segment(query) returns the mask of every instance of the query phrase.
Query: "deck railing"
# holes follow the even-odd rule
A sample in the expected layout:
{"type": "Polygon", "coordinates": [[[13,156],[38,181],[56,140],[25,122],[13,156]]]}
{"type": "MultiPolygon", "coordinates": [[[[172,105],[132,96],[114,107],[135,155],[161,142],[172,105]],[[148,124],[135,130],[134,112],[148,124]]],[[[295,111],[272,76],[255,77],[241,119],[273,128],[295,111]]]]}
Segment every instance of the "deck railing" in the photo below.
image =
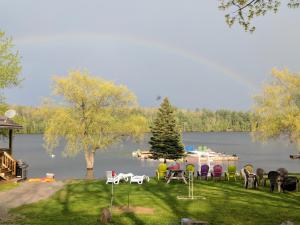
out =
{"type": "Polygon", "coordinates": [[[12,175],[15,176],[16,174],[16,160],[9,155],[8,153],[4,152],[3,153],[1,163],[3,168],[6,168],[10,170],[11,172],[12,170],[12,175]]]}

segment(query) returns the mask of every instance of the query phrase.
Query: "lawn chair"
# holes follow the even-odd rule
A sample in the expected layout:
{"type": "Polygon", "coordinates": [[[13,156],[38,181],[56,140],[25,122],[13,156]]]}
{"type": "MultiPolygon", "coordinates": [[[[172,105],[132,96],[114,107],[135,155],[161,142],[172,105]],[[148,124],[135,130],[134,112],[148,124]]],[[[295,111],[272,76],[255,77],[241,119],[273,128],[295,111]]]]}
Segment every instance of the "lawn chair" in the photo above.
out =
{"type": "Polygon", "coordinates": [[[281,177],[287,177],[288,176],[288,172],[287,169],[283,168],[279,168],[278,170],[277,168],[277,171],[281,177]]]}
{"type": "Polygon", "coordinates": [[[106,179],[106,184],[110,183],[119,184],[120,180],[120,177],[116,175],[115,171],[106,171],[106,175],[107,181],[106,179]]]}
{"type": "Polygon", "coordinates": [[[198,171],[197,177],[200,177],[202,180],[202,177],[204,177],[206,181],[208,179],[209,167],[207,164],[205,164],[201,166],[201,169],[199,173],[198,171]]]}
{"type": "Polygon", "coordinates": [[[213,168],[212,177],[215,181],[217,179],[221,180],[223,169],[221,165],[215,165],[213,168]]]}
{"type": "Polygon", "coordinates": [[[287,178],[286,176],[283,182],[283,186],[282,184],[283,191],[294,191],[298,192],[299,181],[297,177],[293,176],[288,176],[287,178]]]}
{"type": "Polygon", "coordinates": [[[145,179],[148,183],[150,180],[150,178],[149,177],[145,175],[140,175],[142,176],[132,176],[130,179],[130,183],[134,183],[143,184],[143,182],[145,179]]]}
{"type": "Polygon", "coordinates": [[[264,176],[264,170],[261,168],[257,168],[256,173],[258,184],[259,185],[265,186],[266,184],[266,178],[264,176]]]}
{"type": "Polygon", "coordinates": [[[244,186],[247,190],[248,188],[248,187],[256,189],[256,188],[258,184],[257,178],[256,174],[249,172],[252,171],[253,173],[253,168],[252,166],[246,167],[242,168],[241,171],[242,176],[244,179],[244,186]],[[250,171],[247,170],[250,169],[250,171]]]}
{"type": "Polygon", "coordinates": [[[176,162],[174,163],[168,167],[167,166],[167,170],[180,170],[181,166],[180,163],[176,162]]]}
{"type": "Polygon", "coordinates": [[[167,164],[163,163],[161,164],[159,164],[158,169],[157,167],[156,174],[157,180],[160,180],[162,178],[166,178],[167,174],[167,164]]]}
{"type": "Polygon", "coordinates": [[[119,173],[117,176],[119,177],[119,181],[124,180],[126,182],[130,181],[129,180],[133,175],[133,173],[119,173]]]}
{"type": "Polygon", "coordinates": [[[232,165],[228,166],[226,174],[225,174],[228,181],[230,180],[230,178],[234,179],[236,182],[236,175],[237,167],[235,165],[232,165]]]}
{"type": "Polygon", "coordinates": [[[277,169],[278,174],[279,173],[278,179],[277,177],[277,182],[278,190],[279,192],[283,192],[284,191],[283,186],[285,178],[289,177],[288,176],[288,172],[287,169],[283,168],[278,168],[280,169],[277,169]]]}
{"type": "Polygon", "coordinates": [[[187,164],[185,170],[185,176],[188,177],[189,177],[189,173],[192,173],[193,177],[195,173],[195,166],[192,164],[187,164]]]}
{"type": "Polygon", "coordinates": [[[270,171],[268,174],[268,178],[270,182],[270,191],[273,192],[275,188],[275,187],[277,184],[277,180],[280,175],[278,171],[270,171]]]}
{"type": "Polygon", "coordinates": [[[247,164],[243,167],[251,174],[254,174],[254,168],[252,164],[247,164]]]}

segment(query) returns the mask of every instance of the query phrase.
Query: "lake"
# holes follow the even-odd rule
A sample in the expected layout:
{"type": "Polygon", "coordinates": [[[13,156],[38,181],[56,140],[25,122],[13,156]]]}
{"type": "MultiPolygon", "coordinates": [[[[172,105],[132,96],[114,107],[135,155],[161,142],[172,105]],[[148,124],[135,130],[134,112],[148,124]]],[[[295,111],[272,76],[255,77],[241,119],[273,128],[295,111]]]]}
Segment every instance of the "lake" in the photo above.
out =
{"type": "MultiPolygon", "coordinates": [[[[289,143],[288,141],[282,140],[271,141],[265,144],[253,142],[249,133],[232,132],[216,133],[201,133],[195,132],[193,133],[185,133],[183,136],[183,141],[185,145],[205,145],[215,151],[230,154],[237,154],[240,158],[238,165],[240,168],[247,163],[253,164],[255,168],[259,167],[263,168],[267,171],[276,169],[283,166],[291,172],[300,172],[300,160],[291,160],[288,155],[298,153],[295,145],[289,143]]],[[[61,153],[63,145],[59,147],[55,153],[56,157],[52,158],[47,154],[43,147],[43,139],[42,135],[16,135],[14,142],[14,150],[13,154],[16,159],[21,159],[25,161],[30,165],[29,170],[29,177],[44,177],[47,172],[55,173],[56,178],[60,179],[71,178],[85,178],[85,160],[83,154],[68,158],[62,157],[61,153]]],[[[105,177],[105,170],[115,170],[118,172],[131,172],[135,174],[145,174],[150,176],[154,176],[157,162],[149,161],[144,161],[132,157],[131,152],[140,149],[149,149],[148,141],[150,135],[146,135],[142,143],[138,143],[128,140],[104,150],[96,152],[94,171],[96,177],[105,177]]]]}

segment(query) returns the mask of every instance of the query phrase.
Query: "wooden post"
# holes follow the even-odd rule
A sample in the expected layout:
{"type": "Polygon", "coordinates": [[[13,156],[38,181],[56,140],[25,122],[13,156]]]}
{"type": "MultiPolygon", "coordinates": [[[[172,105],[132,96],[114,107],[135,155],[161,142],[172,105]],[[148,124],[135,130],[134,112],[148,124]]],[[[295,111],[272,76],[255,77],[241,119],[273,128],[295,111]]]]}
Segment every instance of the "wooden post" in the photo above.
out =
{"type": "Polygon", "coordinates": [[[13,135],[13,131],[11,128],[9,131],[9,154],[12,155],[12,147],[13,135]]]}

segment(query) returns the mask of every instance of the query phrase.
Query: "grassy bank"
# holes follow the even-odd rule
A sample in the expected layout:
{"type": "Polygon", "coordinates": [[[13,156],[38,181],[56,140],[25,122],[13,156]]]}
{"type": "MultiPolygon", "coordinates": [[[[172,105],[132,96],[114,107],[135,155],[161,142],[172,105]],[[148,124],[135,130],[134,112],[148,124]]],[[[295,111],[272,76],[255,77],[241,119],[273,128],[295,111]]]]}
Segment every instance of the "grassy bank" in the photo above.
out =
{"type": "MultiPolygon", "coordinates": [[[[275,225],[287,220],[300,224],[300,192],[280,193],[269,193],[267,188],[261,188],[258,190],[244,190],[240,182],[231,182],[195,181],[195,195],[201,195],[207,199],[189,200],[178,200],[175,196],[187,194],[187,185],[175,182],[168,185],[163,182],[156,182],[153,178],[150,183],[139,185],[123,183],[115,186],[115,199],[114,204],[119,206],[128,204],[128,192],[130,196],[129,201],[131,206],[141,206],[150,208],[154,208],[154,214],[150,215],[129,213],[114,213],[112,224],[179,224],[180,218],[185,217],[209,221],[210,224],[231,224],[250,225],[254,224],[275,225]]],[[[104,181],[73,181],[65,186],[65,188],[57,193],[49,199],[41,202],[13,209],[12,212],[23,215],[27,218],[21,221],[23,224],[100,224],[97,220],[100,214],[101,208],[108,206],[110,201],[110,193],[111,185],[106,185],[104,181]]]]}

